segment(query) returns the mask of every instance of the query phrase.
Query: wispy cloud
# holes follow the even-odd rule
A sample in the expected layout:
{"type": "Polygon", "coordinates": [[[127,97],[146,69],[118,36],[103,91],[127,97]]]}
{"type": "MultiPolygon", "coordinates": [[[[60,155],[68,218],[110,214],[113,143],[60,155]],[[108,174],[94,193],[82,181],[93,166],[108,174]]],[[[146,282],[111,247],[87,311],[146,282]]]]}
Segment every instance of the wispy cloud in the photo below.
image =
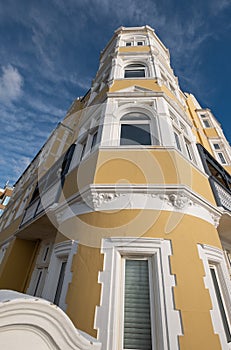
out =
{"type": "Polygon", "coordinates": [[[17,69],[10,65],[6,66],[2,66],[2,75],[0,78],[0,101],[5,104],[6,103],[10,103],[18,99],[22,94],[23,82],[23,78],[22,76],[17,69]]]}

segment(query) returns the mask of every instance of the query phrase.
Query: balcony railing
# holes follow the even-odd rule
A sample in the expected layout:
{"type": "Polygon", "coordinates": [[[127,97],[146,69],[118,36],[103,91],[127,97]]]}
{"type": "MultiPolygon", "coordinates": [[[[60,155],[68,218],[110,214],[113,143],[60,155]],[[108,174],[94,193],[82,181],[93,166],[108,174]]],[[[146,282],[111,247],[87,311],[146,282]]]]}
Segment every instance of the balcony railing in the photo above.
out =
{"type": "Polygon", "coordinates": [[[58,181],[49,188],[32,202],[29,205],[26,209],[21,223],[21,226],[30,221],[36,217],[41,213],[43,212],[58,200],[60,193],[61,187],[61,183],[62,182],[58,181]]]}
{"type": "Polygon", "coordinates": [[[75,147],[75,143],[69,147],[67,152],[57,160],[57,161],[48,171],[37,184],[32,197],[31,201],[25,210],[24,215],[22,221],[20,225],[21,226],[36,218],[40,214],[46,211],[50,206],[58,201],[60,196],[63,185],[64,185],[65,177],[68,171],[73,154],[75,147]]]}
{"type": "Polygon", "coordinates": [[[216,202],[218,206],[222,206],[225,210],[231,211],[231,176],[212,156],[202,145],[198,144],[198,148],[204,167],[205,171],[209,176],[209,180],[216,202]]]}

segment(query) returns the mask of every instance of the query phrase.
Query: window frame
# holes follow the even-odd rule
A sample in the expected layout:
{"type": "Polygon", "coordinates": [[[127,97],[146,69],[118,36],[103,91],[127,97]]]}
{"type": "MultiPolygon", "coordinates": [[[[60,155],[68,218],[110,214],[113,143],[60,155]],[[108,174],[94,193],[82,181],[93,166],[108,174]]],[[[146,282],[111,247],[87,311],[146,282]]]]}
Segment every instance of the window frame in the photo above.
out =
{"type": "MultiPolygon", "coordinates": [[[[172,255],[171,242],[163,239],[128,237],[121,237],[119,238],[106,238],[102,240],[102,246],[101,253],[104,254],[104,269],[99,275],[99,280],[102,284],[101,305],[97,309],[94,327],[98,330],[98,338],[108,349],[112,350],[123,349],[123,331],[121,322],[123,315],[123,301],[120,296],[123,295],[123,286],[121,283],[121,276],[123,265],[123,258],[127,256],[132,257],[148,257],[153,258],[155,262],[153,271],[158,290],[156,297],[158,298],[157,309],[154,316],[159,319],[155,326],[158,339],[154,339],[158,344],[158,348],[168,349],[169,340],[174,349],[179,349],[178,337],[182,334],[182,328],[180,316],[180,312],[175,309],[172,290],[176,284],[175,279],[171,274],[169,262],[169,256],[172,255]]],[[[153,343],[153,350],[155,348],[153,343]]]]}
{"type": "Polygon", "coordinates": [[[122,115],[120,119],[119,128],[119,146],[126,147],[140,147],[140,146],[144,147],[153,146],[157,146],[160,144],[159,137],[159,132],[156,117],[155,118],[155,123],[145,112],[135,111],[134,110],[129,112],[122,115]],[[135,126],[142,125],[149,125],[150,144],[121,144],[121,140],[122,126],[125,125],[131,125],[135,126]],[[123,119],[123,118],[132,114],[136,115],[135,114],[146,117],[146,119],[136,118],[134,115],[134,118],[129,120],[123,119]]]}
{"type": "Polygon", "coordinates": [[[69,240],[54,244],[48,268],[48,276],[45,283],[42,295],[42,297],[54,303],[58,287],[63,262],[66,263],[62,284],[61,290],[59,296],[58,305],[61,309],[65,311],[67,306],[65,301],[67,292],[68,286],[72,279],[72,275],[71,268],[73,257],[77,250],[78,242],[73,240],[69,240]]]}
{"type": "Polygon", "coordinates": [[[147,67],[144,63],[136,62],[131,63],[127,64],[124,67],[124,74],[123,78],[126,79],[143,79],[147,78],[148,74],[147,67]],[[130,71],[138,72],[136,71],[142,71],[144,75],[142,76],[132,76],[126,77],[126,73],[130,71]]]}
{"type": "MultiPolygon", "coordinates": [[[[213,326],[214,330],[214,333],[218,334],[221,343],[222,349],[231,348],[231,342],[227,342],[227,339],[224,327],[216,294],[215,289],[210,270],[210,266],[215,266],[219,282],[220,290],[225,308],[228,314],[228,319],[231,320],[231,283],[228,268],[225,259],[223,251],[220,249],[212,246],[206,245],[202,245],[198,244],[199,255],[203,262],[205,273],[204,280],[205,286],[208,290],[210,295],[212,305],[212,309],[210,311],[213,326]]],[[[231,333],[231,326],[230,331],[231,333]]]]}

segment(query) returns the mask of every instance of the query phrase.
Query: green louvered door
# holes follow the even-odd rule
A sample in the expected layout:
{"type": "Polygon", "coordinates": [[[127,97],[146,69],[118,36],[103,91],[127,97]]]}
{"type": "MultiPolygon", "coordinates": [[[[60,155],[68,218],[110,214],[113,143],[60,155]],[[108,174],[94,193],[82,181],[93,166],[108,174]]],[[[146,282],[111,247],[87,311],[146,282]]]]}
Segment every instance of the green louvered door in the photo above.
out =
{"type": "Polygon", "coordinates": [[[151,320],[150,310],[149,273],[149,261],[145,260],[125,259],[125,279],[124,302],[124,338],[123,345],[124,349],[147,350],[152,350],[151,320]]]}

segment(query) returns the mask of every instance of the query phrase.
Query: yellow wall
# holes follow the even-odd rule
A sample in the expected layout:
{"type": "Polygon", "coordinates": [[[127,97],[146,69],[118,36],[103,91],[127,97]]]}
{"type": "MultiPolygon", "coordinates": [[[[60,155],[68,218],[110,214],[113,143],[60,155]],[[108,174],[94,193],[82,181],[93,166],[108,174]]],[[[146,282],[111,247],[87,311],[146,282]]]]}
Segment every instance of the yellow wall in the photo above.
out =
{"type": "Polygon", "coordinates": [[[77,327],[82,330],[95,337],[98,335],[93,325],[94,321],[95,306],[100,304],[100,296],[101,286],[97,283],[98,277],[98,272],[102,270],[103,258],[98,249],[87,247],[83,245],[78,245],[78,252],[73,260],[72,267],[73,274],[72,277],[72,282],[69,288],[66,299],[67,305],[68,303],[67,313],[77,327]]]}
{"type": "Polygon", "coordinates": [[[3,261],[0,267],[0,289],[10,289],[15,290],[20,292],[24,292],[27,284],[28,278],[37,250],[37,242],[35,241],[24,240],[17,238],[12,241],[10,246],[7,251],[3,261]]]}
{"type": "Polygon", "coordinates": [[[206,244],[220,248],[221,246],[218,234],[214,226],[196,217],[163,211],[143,210],[123,210],[115,212],[96,212],[89,214],[80,215],[78,221],[76,218],[70,219],[61,227],[80,241],[79,249],[73,263],[73,282],[69,290],[67,299],[68,307],[67,312],[77,327],[96,337],[96,332],[93,328],[93,323],[95,312],[95,307],[100,301],[100,286],[97,282],[98,274],[104,267],[100,253],[101,240],[96,241],[93,237],[116,237],[121,236],[162,238],[171,240],[173,253],[170,258],[171,270],[176,278],[176,286],[174,290],[174,294],[176,309],[181,311],[183,323],[184,336],[180,337],[181,350],[189,350],[220,349],[219,338],[214,333],[211,321],[210,311],[212,307],[210,297],[203,280],[204,274],[203,264],[198,255],[197,244],[206,244]]]}
{"type": "Polygon", "coordinates": [[[168,150],[161,148],[151,149],[135,150],[100,151],[97,166],[94,182],[96,183],[109,184],[118,184],[128,182],[134,184],[179,184],[188,186],[215,205],[215,201],[207,177],[194,167],[175,150],[168,150]]]}

